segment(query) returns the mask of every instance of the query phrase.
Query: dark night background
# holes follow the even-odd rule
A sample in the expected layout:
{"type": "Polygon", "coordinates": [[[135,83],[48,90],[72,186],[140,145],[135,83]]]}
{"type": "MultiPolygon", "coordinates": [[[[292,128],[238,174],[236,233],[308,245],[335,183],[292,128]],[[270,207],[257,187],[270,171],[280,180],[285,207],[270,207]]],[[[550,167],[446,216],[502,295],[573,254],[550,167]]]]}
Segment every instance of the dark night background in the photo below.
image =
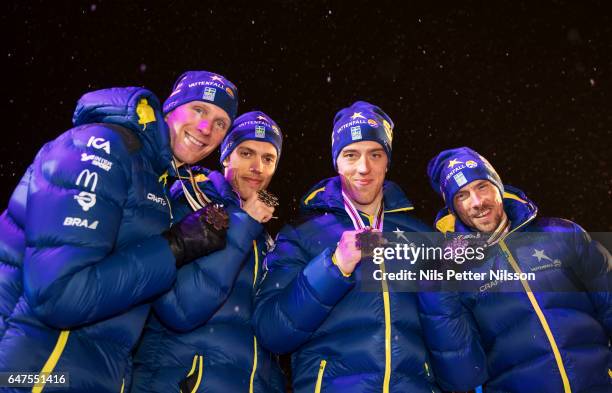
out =
{"type": "MultiPolygon", "coordinates": [[[[298,200],[316,181],[334,174],[330,154],[330,134],[334,112],[361,98],[381,106],[395,122],[391,178],[400,184],[417,207],[416,214],[430,224],[442,201],[430,188],[425,172],[427,162],[442,149],[464,145],[471,146],[493,162],[504,182],[521,188],[540,206],[540,215],[564,217],[576,221],[590,231],[612,231],[610,151],[612,136],[612,8],[608,1],[550,1],[463,2],[459,5],[425,2],[400,7],[382,3],[272,1],[263,5],[258,2],[164,2],[159,8],[151,2],[101,1],[83,2],[13,2],[1,19],[6,28],[4,77],[5,107],[3,142],[0,146],[0,202],[4,208],[17,181],[42,144],[69,128],[76,100],[88,90],[121,85],[142,85],[156,92],[163,101],[177,76],[185,70],[202,69],[218,72],[239,86],[240,112],[259,108],[276,120],[286,136],[280,168],[270,188],[281,197],[280,220],[272,225],[274,230],[294,213],[298,200]]],[[[205,163],[218,169],[217,157],[205,163]]]]}

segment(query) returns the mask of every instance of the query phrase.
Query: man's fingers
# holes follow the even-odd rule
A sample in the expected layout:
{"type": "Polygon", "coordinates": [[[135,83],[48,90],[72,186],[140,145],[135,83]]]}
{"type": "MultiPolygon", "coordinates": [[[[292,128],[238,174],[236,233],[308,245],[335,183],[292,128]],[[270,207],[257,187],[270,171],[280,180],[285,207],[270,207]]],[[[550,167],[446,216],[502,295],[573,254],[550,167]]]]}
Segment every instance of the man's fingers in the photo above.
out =
{"type": "Polygon", "coordinates": [[[272,215],[275,209],[275,208],[270,206],[266,204],[262,201],[258,199],[254,202],[258,208],[262,211],[268,212],[272,215]]]}
{"type": "Polygon", "coordinates": [[[257,192],[256,194],[255,192],[251,194],[247,199],[247,201],[252,201],[250,202],[257,200],[258,200],[257,192]]]}

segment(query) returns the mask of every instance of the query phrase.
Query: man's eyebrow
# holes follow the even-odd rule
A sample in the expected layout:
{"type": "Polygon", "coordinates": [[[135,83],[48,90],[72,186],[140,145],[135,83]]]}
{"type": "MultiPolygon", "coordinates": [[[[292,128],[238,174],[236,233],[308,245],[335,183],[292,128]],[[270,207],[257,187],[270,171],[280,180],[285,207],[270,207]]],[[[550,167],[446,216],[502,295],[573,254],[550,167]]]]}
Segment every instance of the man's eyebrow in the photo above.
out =
{"type": "Polygon", "coordinates": [[[253,153],[255,152],[254,150],[248,147],[244,146],[239,146],[238,149],[239,150],[245,151],[253,153]]]}

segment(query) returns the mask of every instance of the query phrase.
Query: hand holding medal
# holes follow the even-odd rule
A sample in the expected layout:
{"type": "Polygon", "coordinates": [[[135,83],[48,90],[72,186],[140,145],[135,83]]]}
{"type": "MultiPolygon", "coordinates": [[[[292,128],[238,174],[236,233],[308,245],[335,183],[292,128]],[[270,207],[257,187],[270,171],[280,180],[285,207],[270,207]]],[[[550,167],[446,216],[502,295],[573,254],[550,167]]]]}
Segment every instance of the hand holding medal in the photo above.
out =
{"type": "Polygon", "coordinates": [[[364,227],[360,232],[356,234],[356,247],[360,249],[362,253],[362,256],[369,256],[373,255],[373,251],[375,248],[384,246],[386,244],[386,240],[383,236],[382,232],[379,231],[370,227],[364,227]]]}
{"type": "Polygon", "coordinates": [[[279,205],[277,197],[271,193],[265,190],[259,190],[252,194],[248,199],[244,201],[242,208],[254,219],[260,223],[264,223],[275,217],[273,216],[275,208],[279,205]]]}
{"type": "Polygon", "coordinates": [[[263,189],[257,191],[257,193],[258,199],[268,206],[272,208],[279,206],[279,199],[275,195],[268,191],[263,189]]]}

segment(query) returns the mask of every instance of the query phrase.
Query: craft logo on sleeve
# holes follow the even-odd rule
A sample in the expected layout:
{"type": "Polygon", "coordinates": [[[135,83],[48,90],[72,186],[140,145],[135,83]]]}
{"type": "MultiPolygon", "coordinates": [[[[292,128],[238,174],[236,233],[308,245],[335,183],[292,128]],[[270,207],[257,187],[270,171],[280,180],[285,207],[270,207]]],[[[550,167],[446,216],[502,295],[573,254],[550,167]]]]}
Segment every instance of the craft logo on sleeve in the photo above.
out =
{"type": "Polygon", "coordinates": [[[208,87],[206,87],[204,88],[203,99],[210,101],[214,101],[215,100],[216,90],[217,92],[216,88],[208,87]]]}
{"type": "Polygon", "coordinates": [[[148,193],[147,195],[147,199],[163,206],[166,206],[167,204],[165,198],[158,196],[152,193],[148,193]]]}

